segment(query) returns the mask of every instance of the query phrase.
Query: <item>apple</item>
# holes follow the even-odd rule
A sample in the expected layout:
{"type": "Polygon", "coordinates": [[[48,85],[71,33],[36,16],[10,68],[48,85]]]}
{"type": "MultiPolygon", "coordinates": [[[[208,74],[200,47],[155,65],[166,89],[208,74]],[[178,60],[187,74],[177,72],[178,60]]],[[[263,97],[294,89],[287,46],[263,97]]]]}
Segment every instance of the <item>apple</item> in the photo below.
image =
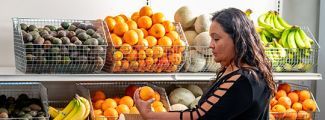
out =
{"type": "Polygon", "coordinates": [[[139,88],[139,86],[134,85],[130,85],[126,88],[125,93],[126,94],[124,95],[129,96],[133,98],[134,92],[137,91],[135,90],[139,88]]]}

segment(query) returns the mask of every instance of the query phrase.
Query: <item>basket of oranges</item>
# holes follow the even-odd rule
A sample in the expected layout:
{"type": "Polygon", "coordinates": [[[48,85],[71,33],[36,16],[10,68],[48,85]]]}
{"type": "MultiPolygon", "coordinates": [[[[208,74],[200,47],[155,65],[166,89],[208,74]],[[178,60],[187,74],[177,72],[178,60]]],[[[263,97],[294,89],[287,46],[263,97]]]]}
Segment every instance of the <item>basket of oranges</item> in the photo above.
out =
{"type": "Polygon", "coordinates": [[[122,72],[152,72],[156,73],[165,72],[178,72],[184,64],[185,62],[186,51],[188,44],[181,26],[179,23],[174,23],[168,20],[165,20],[164,14],[160,12],[153,13],[152,9],[148,6],[144,6],[138,12],[134,12],[130,18],[122,14],[114,17],[108,16],[105,19],[105,23],[109,32],[108,41],[112,49],[107,51],[107,59],[103,70],[107,72],[121,73],[122,72]]]}
{"type": "Polygon", "coordinates": [[[308,87],[295,84],[291,83],[280,83],[279,82],[277,91],[274,97],[271,99],[270,104],[270,120],[283,120],[281,119],[288,120],[308,120],[312,119],[315,114],[315,113],[319,112],[319,108],[314,98],[312,93],[308,90],[308,87]]]}
{"type": "Polygon", "coordinates": [[[93,109],[90,116],[94,119],[117,119],[122,116],[128,119],[142,119],[137,109],[134,104],[133,95],[136,89],[140,88],[140,98],[143,100],[148,100],[153,98],[154,102],[150,105],[153,112],[165,112],[169,111],[170,104],[169,104],[167,96],[165,89],[151,84],[140,82],[117,82],[113,83],[78,83],[81,87],[79,88],[84,88],[90,91],[90,93],[93,109]]]}

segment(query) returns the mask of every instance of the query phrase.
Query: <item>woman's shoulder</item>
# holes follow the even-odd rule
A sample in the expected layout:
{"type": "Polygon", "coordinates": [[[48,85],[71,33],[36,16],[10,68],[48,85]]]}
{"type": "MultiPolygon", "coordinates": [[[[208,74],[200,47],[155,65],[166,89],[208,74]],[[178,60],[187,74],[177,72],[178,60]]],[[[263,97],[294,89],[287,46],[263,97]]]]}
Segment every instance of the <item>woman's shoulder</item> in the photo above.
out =
{"type": "Polygon", "coordinates": [[[265,88],[267,85],[266,81],[262,74],[258,69],[254,68],[244,68],[239,71],[240,72],[242,76],[241,79],[244,80],[248,81],[252,87],[265,88]]]}

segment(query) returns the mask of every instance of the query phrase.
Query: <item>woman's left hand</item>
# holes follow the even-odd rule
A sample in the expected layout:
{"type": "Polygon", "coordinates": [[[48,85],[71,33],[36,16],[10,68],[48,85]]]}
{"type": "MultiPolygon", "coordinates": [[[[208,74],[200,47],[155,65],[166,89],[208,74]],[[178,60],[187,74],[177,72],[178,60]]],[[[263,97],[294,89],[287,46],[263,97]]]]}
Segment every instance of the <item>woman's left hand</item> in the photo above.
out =
{"type": "Polygon", "coordinates": [[[138,88],[134,93],[133,100],[134,98],[135,105],[137,108],[140,114],[144,117],[146,117],[150,113],[152,112],[151,107],[151,103],[155,100],[153,99],[152,99],[145,101],[141,99],[140,98],[139,94],[140,92],[140,88],[138,88]]]}

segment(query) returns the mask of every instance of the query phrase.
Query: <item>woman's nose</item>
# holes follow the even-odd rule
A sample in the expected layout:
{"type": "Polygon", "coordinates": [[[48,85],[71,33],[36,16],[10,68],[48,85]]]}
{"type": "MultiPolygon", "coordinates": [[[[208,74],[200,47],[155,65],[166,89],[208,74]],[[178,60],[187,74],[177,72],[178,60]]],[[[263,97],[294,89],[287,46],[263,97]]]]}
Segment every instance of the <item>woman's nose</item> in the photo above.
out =
{"type": "Polygon", "coordinates": [[[213,40],[211,40],[209,46],[209,48],[214,49],[214,44],[213,40]]]}

